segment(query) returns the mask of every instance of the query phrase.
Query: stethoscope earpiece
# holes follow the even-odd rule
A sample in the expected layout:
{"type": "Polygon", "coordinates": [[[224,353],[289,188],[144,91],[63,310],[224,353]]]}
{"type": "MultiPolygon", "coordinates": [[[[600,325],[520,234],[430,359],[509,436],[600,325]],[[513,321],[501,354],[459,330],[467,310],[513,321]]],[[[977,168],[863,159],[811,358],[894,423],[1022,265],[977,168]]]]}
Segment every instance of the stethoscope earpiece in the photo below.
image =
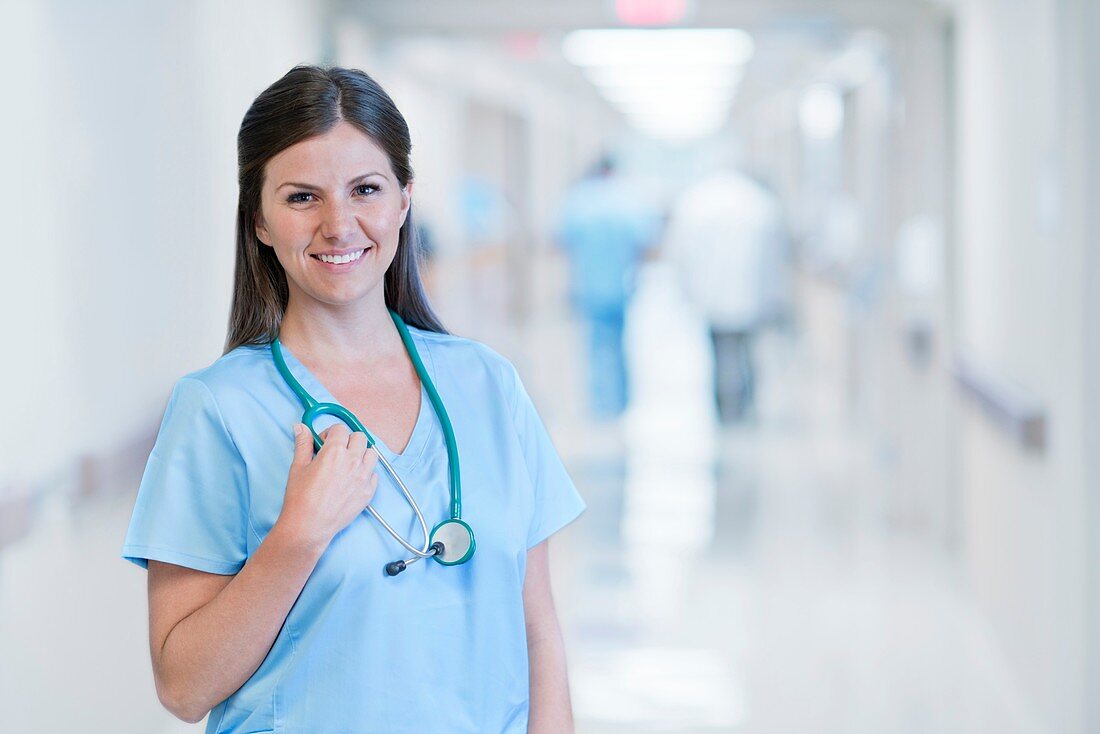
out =
{"type": "MultiPolygon", "coordinates": [[[[409,559],[393,561],[384,567],[385,573],[389,576],[395,576],[404,571],[410,565],[420,559],[421,556],[417,555],[409,559]]],[[[436,541],[428,549],[426,556],[433,556],[438,559],[445,551],[445,547],[442,542],[436,541]]]]}

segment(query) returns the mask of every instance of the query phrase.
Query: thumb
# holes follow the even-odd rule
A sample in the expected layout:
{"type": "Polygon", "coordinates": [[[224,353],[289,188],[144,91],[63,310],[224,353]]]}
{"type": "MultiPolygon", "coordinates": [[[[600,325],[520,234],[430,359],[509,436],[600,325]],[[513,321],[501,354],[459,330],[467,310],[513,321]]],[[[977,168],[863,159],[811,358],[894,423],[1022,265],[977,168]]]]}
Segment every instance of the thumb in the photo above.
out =
{"type": "Polygon", "coordinates": [[[306,465],[311,462],[313,455],[313,436],[311,431],[302,423],[298,423],[294,425],[295,439],[295,443],[293,463],[297,465],[306,465]]]}

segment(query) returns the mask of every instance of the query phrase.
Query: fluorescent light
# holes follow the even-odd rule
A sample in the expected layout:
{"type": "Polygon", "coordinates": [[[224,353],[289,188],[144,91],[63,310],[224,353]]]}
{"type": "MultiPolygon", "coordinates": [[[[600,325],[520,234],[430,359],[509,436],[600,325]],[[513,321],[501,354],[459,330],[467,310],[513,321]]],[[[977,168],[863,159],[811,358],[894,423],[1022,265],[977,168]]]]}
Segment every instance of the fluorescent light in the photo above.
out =
{"type": "Polygon", "coordinates": [[[577,30],[566,36],[562,53],[572,62],[578,65],[604,98],[623,113],[634,127],[647,134],[662,137],[687,138],[713,134],[726,122],[733,96],[744,73],[744,65],[753,54],[753,40],[746,32],[735,29],[621,30],[577,30]]]}
{"type": "Polygon", "coordinates": [[[719,89],[677,88],[621,87],[617,88],[604,88],[599,91],[608,101],[617,106],[634,102],[650,103],[660,107],[671,107],[677,104],[685,104],[705,106],[720,105],[727,108],[733,96],[734,88],[719,89]]]}
{"type": "Polygon", "coordinates": [[[739,66],[730,71],[720,67],[700,67],[698,71],[683,74],[678,70],[644,67],[608,67],[586,70],[585,75],[599,89],[646,88],[680,89],[686,87],[696,89],[729,89],[735,87],[741,80],[743,73],[739,66]]]}
{"type": "Polygon", "coordinates": [[[724,119],[727,110],[725,106],[711,105],[699,105],[695,106],[683,105],[662,106],[648,101],[639,101],[633,104],[623,105],[620,109],[628,116],[662,121],[682,119],[697,120],[724,119]]]}
{"type": "Polygon", "coordinates": [[[598,86],[634,85],[643,84],[667,84],[680,85],[686,83],[699,86],[716,85],[739,82],[744,73],[744,67],[706,64],[668,67],[658,63],[637,64],[591,67],[584,68],[584,75],[598,86]]]}

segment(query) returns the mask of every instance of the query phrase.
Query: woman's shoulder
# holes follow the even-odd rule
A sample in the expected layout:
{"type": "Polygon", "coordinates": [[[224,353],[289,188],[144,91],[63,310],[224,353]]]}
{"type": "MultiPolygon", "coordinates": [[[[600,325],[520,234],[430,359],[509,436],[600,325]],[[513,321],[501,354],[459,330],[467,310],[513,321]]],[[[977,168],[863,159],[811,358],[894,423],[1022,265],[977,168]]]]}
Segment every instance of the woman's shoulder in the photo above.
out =
{"type": "Polygon", "coordinates": [[[493,377],[498,386],[507,393],[511,393],[518,378],[516,368],[509,359],[484,343],[465,337],[450,334],[434,332],[410,327],[410,331],[427,346],[431,359],[436,363],[445,362],[447,367],[453,371],[468,374],[473,371],[486,373],[493,377]]]}
{"type": "Polygon", "coordinates": [[[442,355],[451,360],[464,360],[477,362],[496,369],[514,369],[511,361],[484,343],[469,338],[447,333],[435,332],[409,327],[411,332],[428,344],[432,353],[442,355]]]}
{"type": "Polygon", "coordinates": [[[262,345],[242,345],[220,356],[209,365],[192,371],[179,378],[177,386],[190,381],[201,383],[218,402],[244,392],[248,392],[263,379],[267,365],[271,358],[271,347],[267,344],[262,345]]]}

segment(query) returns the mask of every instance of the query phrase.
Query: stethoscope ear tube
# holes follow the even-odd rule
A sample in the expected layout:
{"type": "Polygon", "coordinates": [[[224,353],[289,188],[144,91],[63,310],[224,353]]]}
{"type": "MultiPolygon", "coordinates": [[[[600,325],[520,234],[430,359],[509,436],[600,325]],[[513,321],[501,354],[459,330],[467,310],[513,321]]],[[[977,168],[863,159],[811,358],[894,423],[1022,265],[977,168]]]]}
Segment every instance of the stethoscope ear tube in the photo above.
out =
{"type": "Polygon", "coordinates": [[[451,506],[450,517],[454,519],[461,519],[461,478],[459,456],[454,430],[447,411],[420,357],[407,326],[398,314],[391,309],[390,314],[404,344],[407,352],[435,410],[443,431],[448,456],[451,506]]]}

